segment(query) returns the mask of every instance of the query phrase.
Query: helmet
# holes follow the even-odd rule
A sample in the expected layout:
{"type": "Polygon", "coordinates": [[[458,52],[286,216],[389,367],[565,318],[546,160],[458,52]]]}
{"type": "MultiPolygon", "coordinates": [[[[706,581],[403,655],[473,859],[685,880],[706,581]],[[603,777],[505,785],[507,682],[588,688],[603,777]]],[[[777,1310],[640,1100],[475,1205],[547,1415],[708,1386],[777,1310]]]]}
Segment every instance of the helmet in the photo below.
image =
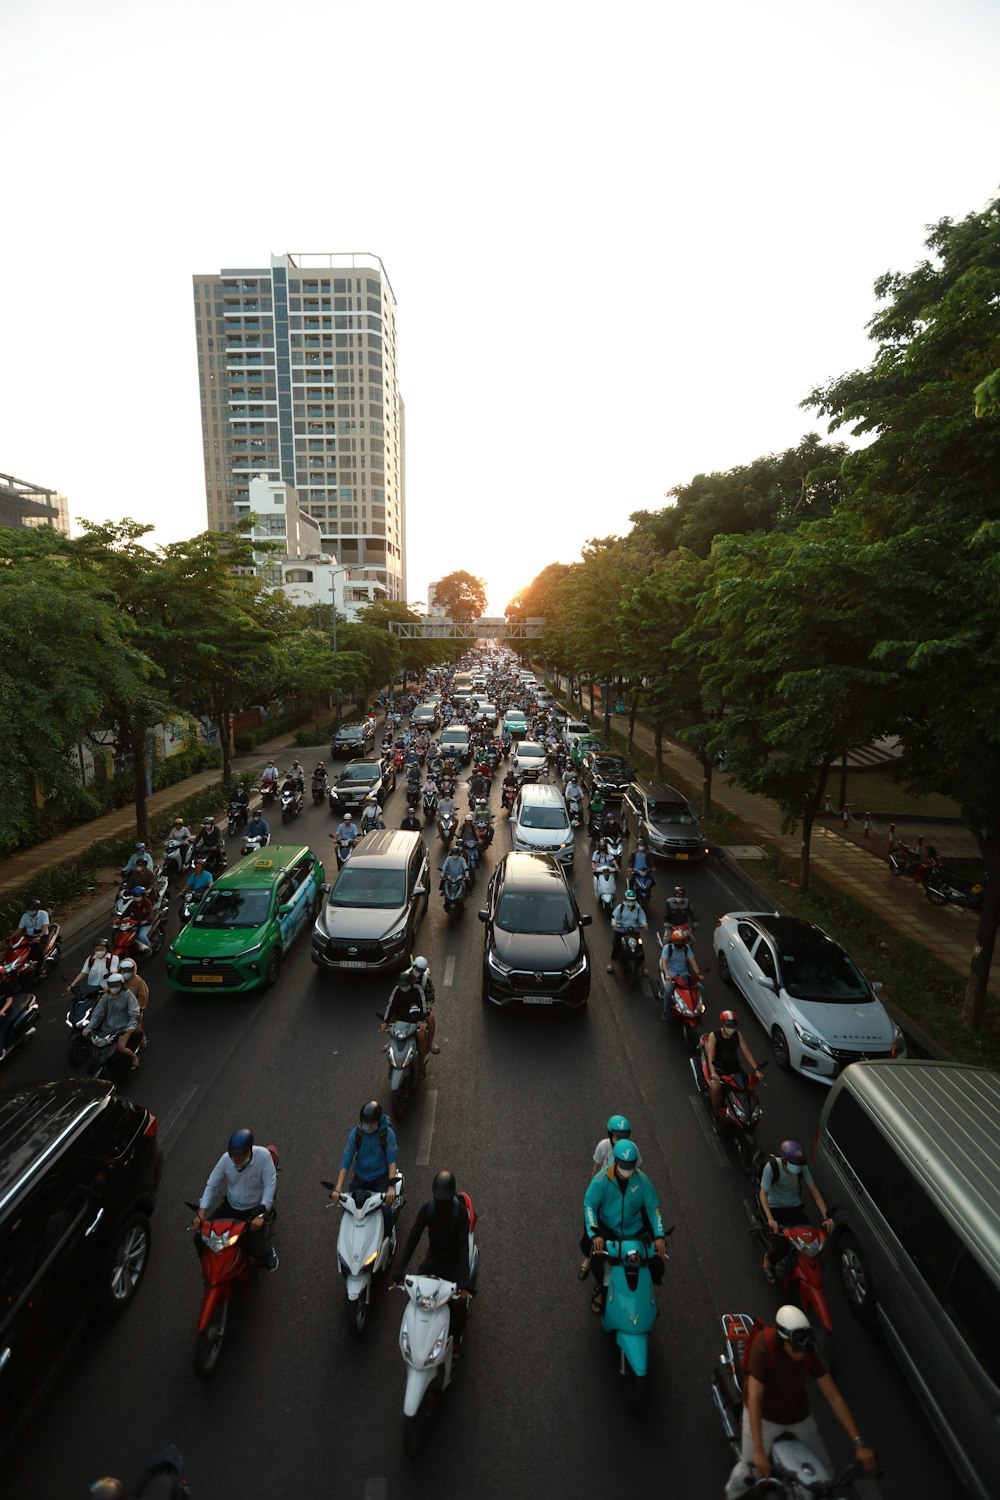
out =
{"type": "Polygon", "coordinates": [[[119,971],[115,971],[107,975],[105,982],[109,987],[120,988],[124,983],[124,977],[119,971]]]}
{"type": "Polygon", "coordinates": [[[679,928],[674,928],[671,933],[671,942],[677,944],[686,945],[687,941],[687,935],[683,929],[679,928]]]}
{"type": "Polygon", "coordinates": [[[365,804],[376,804],[377,799],[373,793],[368,793],[365,798],[365,804]]]}
{"type": "Polygon", "coordinates": [[[110,940],[106,937],[100,937],[95,940],[94,944],[95,948],[102,947],[106,949],[110,948],[110,940]]]}
{"type": "Polygon", "coordinates": [[[456,1183],[454,1175],[451,1171],[445,1169],[438,1172],[433,1180],[432,1193],[434,1201],[452,1201],[456,1194],[456,1183]]]}
{"type": "Polygon", "coordinates": [[[473,815],[471,811],[465,815],[464,821],[469,822],[473,821],[473,815]]]}
{"type": "Polygon", "coordinates": [[[39,898],[33,898],[28,904],[29,909],[36,911],[40,909],[41,904],[39,898]]]}
{"type": "Polygon", "coordinates": [[[213,827],[215,822],[213,815],[207,815],[202,819],[203,827],[213,827]]]}
{"type": "Polygon", "coordinates": [[[138,842],[135,846],[135,853],[142,853],[146,851],[146,846],[144,842],[138,842]]]}
{"type": "Polygon", "coordinates": [[[416,978],[420,979],[427,973],[429,966],[427,959],[422,956],[418,956],[413,960],[412,969],[416,978]]]}
{"type": "Polygon", "coordinates": [[[237,790],[239,791],[245,791],[245,785],[243,780],[238,781],[237,790]]]}
{"type": "Polygon", "coordinates": [[[130,958],[125,958],[120,961],[118,972],[127,978],[134,974],[136,970],[136,964],[134,959],[130,958]]]}
{"type": "Polygon", "coordinates": [[[798,1352],[807,1352],[815,1348],[816,1335],[805,1313],[797,1306],[787,1304],[779,1308],[775,1321],[775,1327],[777,1334],[791,1345],[792,1349],[798,1352]]]}
{"type": "Polygon", "coordinates": [[[733,1011],[726,1009],[720,1015],[720,1026],[724,1029],[735,1031],[738,1027],[737,1017],[733,1011]]]}
{"type": "Polygon", "coordinates": [[[372,1124],[377,1125],[382,1116],[382,1109],[380,1101],[376,1099],[372,1099],[361,1106],[359,1113],[359,1121],[361,1125],[372,1124]]]}
{"type": "Polygon", "coordinates": [[[616,1164],[626,1168],[630,1167],[634,1169],[638,1161],[638,1149],[633,1141],[628,1139],[618,1141],[615,1145],[613,1155],[616,1164]]]}
{"type": "Polygon", "coordinates": [[[782,1161],[797,1165],[803,1165],[805,1161],[805,1154],[801,1145],[796,1141],[789,1139],[782,1142],[779,1149],[779,1155],[782,1161]]]}
{"type": "Polygon", "coordinates": [[[608,1119],[606,1127],[610,1135],[615,1134],[627,1136],[631,1134],[631,1128],[630,1121],[624,1116],[620,1114],[613,1114],[608,1119]]]}
{"type": "Polygon", "coordinates": [[[400,973],[397,983],[404,988],[408,988],[413,985],[415,978],[414,973],[412,968],[407,968],[400,973]]]}
{"type": "Polygon", "coordinates": [[[635,903],[637,898],[634,890],[630,888],[625,891],[625,898],[626,902],[635,903]]]}
{"type": "Polygon", "coordinates": [[[135,896],[144,896],[146,893],[146,887],[139,885],[133,888],[132,894],[135,896]]]}
{"type": "Polygon", "coordinates": [[[686,893],[684,888],[679,885],[675,885],[673,894],[675,898],[686,899],[686,893]]]}
{"type": "Polygon", "coordinates": [[[174,828],[180,828],[184,826],[184,820],[180,817],[176,817],[174,820],[174,828]]]}
{"type": "Polygon", "coordinates": [[[106,1476],[95,1480],[88,1489],[87,1494],[93,1500],[128,1500],[128,1490],[125,1485],[120,1479],[106,1476]]]}
{"type": "Polygon", "coordinates": [[[344,813],[344,822],[350,822],[352,818],[352,815],[349,811],[344,813]]]}
{"type": "Polygon", "coordinates": [[[230,1156],[242,1155],[252,1150],[254,1143],[254,1137],[251,1130],[245,1127],[235,1130],[230,1137],[227,1149],[230,1156]]]}

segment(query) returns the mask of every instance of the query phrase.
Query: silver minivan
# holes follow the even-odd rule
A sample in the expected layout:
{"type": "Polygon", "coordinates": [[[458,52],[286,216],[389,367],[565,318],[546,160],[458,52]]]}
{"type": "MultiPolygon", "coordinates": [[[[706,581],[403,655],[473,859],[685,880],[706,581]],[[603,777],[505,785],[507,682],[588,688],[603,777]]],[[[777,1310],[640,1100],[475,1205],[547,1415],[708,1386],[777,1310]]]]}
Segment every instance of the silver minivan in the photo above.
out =
{"type": "Polygon", "coordinates": [[[563,865],[572,866],[575,852],[575,836],[563,797],[553,785],[523,784],[516,797],[511,814],[510,823],[513,850],[525,852],[553,854],[563,865]]]}
{"type": "Polygon", "coordinates": [[[950,1062],[899,1060],[854,1063],[846,1069],[833,1086],[821,1116],[813,1173],[836,1221],[834,1252],[847,1298],[857,1317],[878,1327],[914,1389],[966,1489],[979,1500],[997,1495],[1000,1443],[1000,1074],[950,1062]]]}

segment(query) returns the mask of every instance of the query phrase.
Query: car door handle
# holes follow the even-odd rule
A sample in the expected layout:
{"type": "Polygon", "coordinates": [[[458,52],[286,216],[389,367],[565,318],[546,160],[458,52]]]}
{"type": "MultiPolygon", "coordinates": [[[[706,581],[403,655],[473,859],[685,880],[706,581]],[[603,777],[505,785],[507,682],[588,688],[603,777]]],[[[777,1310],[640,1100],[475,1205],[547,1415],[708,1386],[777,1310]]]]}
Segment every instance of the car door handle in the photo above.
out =
{"type": "Polygon", "coordinates": [[[10,1363],[12,1357],[10,1348],[8,1347],[0,1351],[0,1372],[10,1363]]]}
{"type": "Polygon", "coordinates": [[[84,1237],[89,1237],[97,1227],[104,1215],[104,1210],[102,1206],[98,1211],[94,1219],[84,1233],[84,1237]]]}

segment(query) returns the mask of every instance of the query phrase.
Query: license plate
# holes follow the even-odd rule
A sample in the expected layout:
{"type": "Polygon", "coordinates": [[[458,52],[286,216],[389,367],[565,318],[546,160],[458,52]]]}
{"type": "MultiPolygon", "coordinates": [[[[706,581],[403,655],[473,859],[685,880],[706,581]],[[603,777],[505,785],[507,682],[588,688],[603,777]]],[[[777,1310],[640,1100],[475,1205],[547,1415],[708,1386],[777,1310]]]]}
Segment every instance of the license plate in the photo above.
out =
{"type": "Polygon", "coordinates": [[[362,960],[339,960],[337,966],[352,968],[364,968],[368,967],[367,963],[362,960]]]}
{"type": "Polygon", "coordinates": [[[522,998],[524,1004],[541,1005],[552,1005],[554,1002],[554,997],[550,996],[526,996],[522,998]]]}
{"type": "Polygon", "coordinates": [[[687,860],[690,856],[685,852],[679,852],[674,856],[678,860],[687,860]]]}
{"type": "Polygon", "coordinates": [[[221,984],[224,980],[223,974],[196,974],[191,976],[191,982],[197,984],[221,984]]]}

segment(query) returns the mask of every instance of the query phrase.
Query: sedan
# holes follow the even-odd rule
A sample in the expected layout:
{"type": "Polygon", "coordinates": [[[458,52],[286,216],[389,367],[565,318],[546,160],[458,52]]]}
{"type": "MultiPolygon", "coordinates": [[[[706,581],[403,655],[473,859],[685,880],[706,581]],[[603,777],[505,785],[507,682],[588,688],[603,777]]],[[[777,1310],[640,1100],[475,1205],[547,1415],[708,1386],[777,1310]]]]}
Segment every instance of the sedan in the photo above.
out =
{"type": "Polygon", "coordinates": [[[344,755],[352,757],[363,756],[371,750],[374,744],[374,731],[369,723],[367,721],[342,725],[335,733],[331,741],[330,752],[332,757],[344,755]]]}
{"type": "Polygon", "coordinates": [[[583,930],[593,919],[580,913],[559,862],[550,855],[511,852],[501,861],[489,885],[486,908],[478,913],[486,928],[483,959],[482,1000],[499,1007],[516,1004],[580,1010],[587,1002],[590,985],[590,958],[583,930]]]}
{"type": "Polygon", "coordinates": [[[432,730],[437,728],[440,722],[438,711],[436,705],[426,702],[414,708],[410,716],[410,724],[414,729],[425,728],[432,730]]]}
{"type": "Polygon", "coordinates": [[[603,751],[593,751],[584,756],[581,767],[581,780],[584,787],[591,795],[597,790],[605,801],[620,801],[634,780],[635,771],[622,757],[603,751]]]}
{"type": "Polygon", "coordinates": [[[740,991],[763,1026],[770,1033],[776,1064],[830,1084],[844,1067],[855,1061],[904,1057],[906,1040],[877,997],[882,985],[869,983],[845,951],[816,926],[801,919],[772,913],[734,912],[719,918],[713,941],[720,977],[740,991]]]}
{"type": "Polygon", "coordinates": [[[330,787],[329,800],[331,814],[342,816],[347,811],[357,815],[370,793],[383,806],[387,797],[395,788],[396,783],[395,770],[391,763],[375,758],[350,761],[335,783],[330,787]]]}

